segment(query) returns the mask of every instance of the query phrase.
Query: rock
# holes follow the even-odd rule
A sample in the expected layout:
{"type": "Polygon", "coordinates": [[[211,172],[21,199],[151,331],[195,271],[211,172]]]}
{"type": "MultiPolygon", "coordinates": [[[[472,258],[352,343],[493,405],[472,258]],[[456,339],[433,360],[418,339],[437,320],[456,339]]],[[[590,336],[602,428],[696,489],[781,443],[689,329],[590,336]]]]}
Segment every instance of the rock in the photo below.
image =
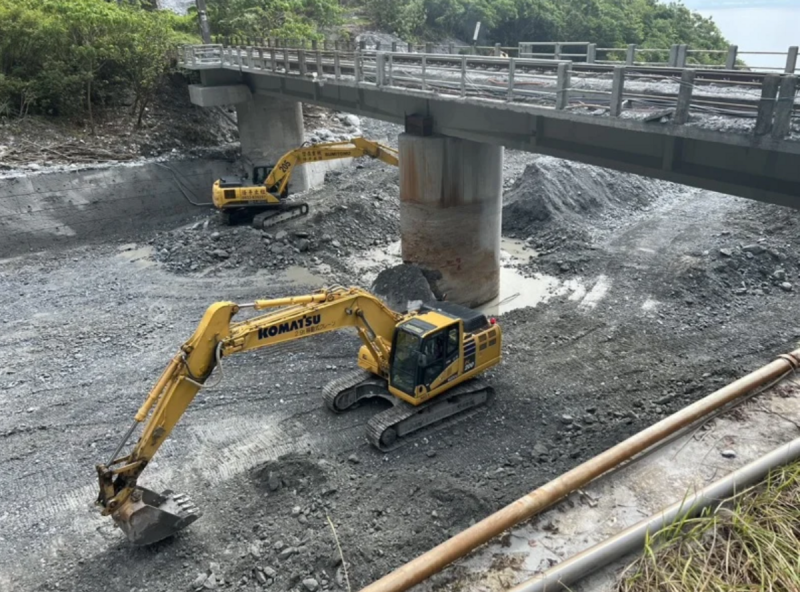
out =
{"type": "Polygon", "coordinates": [[[348,461],[352,463],[352,464],[356,464],[360,463],[360,460],[357,455],[353,454],[348,457],[348,461]]]}
{"type": "Polygon", "coordinates": [[[381,298],[391,309],[401,312],[405,312],[413,308],[412,304],[422,302],[431,302],[437,300],[430,284],[423,271],[419,266],[412,264],[401,264],[381,271],[376,278],[371,287],[372,292],[381,298]]]}
{"type": "Polygon", "coordinates": [[[782,282],[779,287],[783,290],[787,292],[789,292],[793,291],[793,286],[791,283],[787,282],[782,282]]]}
{"type": "Polygon", "coordinates": [[[265,573],[259,570],[256,570],[255,576],[258,583],[262,586],[266,585],[269,581],[265,573]]]}
{"type": "Polygon", "coordinates": [[[211,252],[211,255],[220,259],[227,259],[231,256],[228,252],[223,249],[216,249],[211,252]]]}
{"type": "Polygon", "coordinates": [[[730,449],[726,449],[722,451],[721,452],[721,456],[725,458],[732,459],[736,457],[736,454],[734,450],[730,449]]]}
{"type": "Polygon", "coordinates": [[[776,269],[772,276],[774,279],[782,282],[786,280],[786,271],[782,269],[776,269]]]}
{"type": "Polygon", "coordinates": [[[743,247],[742,248],[743,251],[751,253],[755,255],[761,254],[765,252],[765,248],[761,245],[757,244],[750,244],[743,247]]]}
{"type": "Polygon", "coordinates": [[[735,295],[743,295],[747,294],[747,290],[748,291],[746,287],[741,287],[734,290],[734,292],[735,295]]]}
{"type": "Polygon", "coordinates": [[[210,237],[213,240],[218,240],[221,236],[220,232],[216,232],[216,231],[212,233],[210,237]]]}
{"type": "Polygon", "coordinates": [[[296,551],[296,549],[292,547],[287,547],[280,552],[279,557],[281,560],[285,560],[291,557],[296,551]]]}
{"type": "Polygon", "coordinates": [[[214,590],[217,589],[218,585],[215,575],[213,573],[204,581],[203,587],[210,590],[214,590]]]}
{"type": "Polygon", "coordinates": [[[296,245],[298,250],[301,252],[306,252],[309,250],[310,244],[309,240],[305,239],[302,239],[298,240],[296,245]]]}
{"type": "Polygon", "coordinates": [[[277,576],[277,571],[274,569],[270,567],[264,567],[262,570],[263,572],[268,578],[273,579],[277,576]]]}
{"type": "Polygon", "coordinates": [[[293,516],[297,516],[301,513],[301,509],[300,506],[294,506],[291,511],[291,515],[293,516]]]}
{"type": "Polygon", "coordinates": [[[360,127],[361,122],[359,116],[348,114],[344,116],[342,121],[346,126],[355,127],[360,127]]]}
{"type": "Polygon", "coordinates": [[[561,422],[567,425],[572,424],[574,420],[573,416],[566,414],[561,416],[561,422]]]}
{"type": "Polygon", "coordinates": [[[190,586],[195,590],[201,590],[205,582],[208,577],[208,575],[204,573],[199,573],[195,579],[190,586]]]}
{"type": "Polygon", "coordinates": [[[281,481],[277,474],[273,472],[269,472],[267,484],[270,491],[277,491],[281,486],[281,481]]]}
{"type": "Polygon", "coordinates": [[[305,231],[295,231],[294,234],[297,238],[309,238],[309,233],[305,231]]]}
{"type": "Polygon", "coordinates": [[[536,443],[533,448],[533,450],[536,454],[540,455],[544,455],[548,454],[549,450],[544,444],[540,443],[536,443]]]}
{"type": "Polygon", "coordinates": [[[284,230],[279,230],[275,235],[275,240],[277,241],[281,241],[285,240],[288,236],[288,233],[284,230]]]}
{"type": "Polygon", "coordinates": [[[436,456],[436,452],[433,450],[429,450],[425,453],[428,458],[432,458],[436,456]]]}
{"type": "Polygon", "coordinates": [[[333,247],[338,249],[341,248],[341,243],[337,240],[333,240],[332,239],[331,244],[333,247]]]}
{"type": "Polygon", "coordinates": [[[215,562],[210,562],[209,567],[209,571],[214,574],[219,573],[220,569],[220,567],[219,563],[215,562]]]}
{"type": "Polygon", "coordinates": [[[302,581],[303,585],[308,592],[316,592],[319,586],[319,584],[316,579],[312,578],[307,578],[302,581]]]}
{"type": "Polygon", "coordinates": [[[330,242],[333,240],[331,235],[326,233],[327,234],[323,234],[321,238],[322,242],[330,242]]]}
{"type": "Polygon", "coordinates": [[[732,257],[732,253],[731,249],[724,248],[722,248],[718,250],[720,254],[721,255],[725,257],[732,257]]]}
{"type": "Polygon", "coordinates": [[[250,555],[257,559],[261,557],[261,552],[260,545],[257,543],[252,543],[249,547],[248,551],[249,551],[250,555]]]}

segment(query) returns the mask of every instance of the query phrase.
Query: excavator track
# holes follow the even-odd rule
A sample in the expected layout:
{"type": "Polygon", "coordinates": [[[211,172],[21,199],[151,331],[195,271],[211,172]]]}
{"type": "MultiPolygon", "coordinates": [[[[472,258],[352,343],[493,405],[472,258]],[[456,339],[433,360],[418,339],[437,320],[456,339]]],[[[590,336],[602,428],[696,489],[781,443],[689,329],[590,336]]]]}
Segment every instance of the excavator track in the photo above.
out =
{"type": "Polygon", "coordinates": [[[376,376],[369,372],[358,369],[328,383],[323,389],[323,397],[326,407],[335,413],[340,413],[350,408],[362,399],[375,396],[382,397],[394,402],[395,398],[390,395],[387,386],[387,381],[376,376]]]}
{"type": "Polygon", "coordinates": [[[269,209],[254,216],[252,222],[252,227],[262,230],[272,227],[292,219],[302,217],[307,215],[309,211],[309,207],[307,203],[291,203],[289,204],[281,204],[280,208],[269,209]]]}
{"type": "Polygon", "coordinates": [[[368,421],[367,436],[370,443],[381,451],[388,452],[405,444],[407,436],[454,416],[463,414],[484,405],[493,397],[494,389],[481,379],[472,379],[457,386],[445,393],[419,406],[415,406],[397,399],[394,407],[378,414],[368,421]]]}

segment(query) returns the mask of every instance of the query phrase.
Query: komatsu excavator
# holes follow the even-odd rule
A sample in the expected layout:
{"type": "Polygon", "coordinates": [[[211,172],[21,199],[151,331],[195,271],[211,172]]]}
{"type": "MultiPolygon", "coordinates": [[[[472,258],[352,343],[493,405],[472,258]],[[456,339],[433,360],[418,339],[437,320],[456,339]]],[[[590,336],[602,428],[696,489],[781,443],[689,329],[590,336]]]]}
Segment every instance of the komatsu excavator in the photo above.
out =
{"type": "Polygon", "coordinates": [[[449,302],[434,302],[408,314],[395,313],[374,295],[358,288],[334,287],[305,295],[239,304],[219,301],[208,308],[190,340],[183,344],[145,400],[108,463],[97,466],[100,492],[97,501],[104,515],[111,515],[133,544],[147,545],[171,536],[200,517],[200,512],[187,496],[165,491],[162,495],[137,485],[138,478],[176,425],[199,390],[207,386],[216,369],[213,385],[222,379],[222,361],[229,356],[345,328],[355,328],[363,343],[357,356],[360,369],[333,381],[323,388],[324,403],[332,412],[341,413],[367,397],[381,397],[393,403],[392,407],[375,415],[368,423],[367,436],[370,443],[384,452],[397,447],[412,433],[486,403],[493,393],[492,388],[476,376],[501,361],[501,328],[481,313],[449,302]],[[139,423],[145,423],[141,435],[130,453],[119,456],[139,423]],[[233,323],[236,314],[243,310],[276,310],[233,323]]]}
{"type": "Polygon", "coordinates": [[[310,145],[291,150],[282,156],[275,166],[269,167],[255,167],[253,173],[253,185],[244,185],[239,178],[223,177],[214,183],[212,193],[213,204],[221,213],[226,224],[233,224],[250,220],[255,228],[264,229],[290,219],[308,214],[308,204],[287,202],[289,182],[296,166],[309,163],[347,158],[371,157],[395,166],[399,165],[397,150],[358,136],[349,141],[310,145]]]}

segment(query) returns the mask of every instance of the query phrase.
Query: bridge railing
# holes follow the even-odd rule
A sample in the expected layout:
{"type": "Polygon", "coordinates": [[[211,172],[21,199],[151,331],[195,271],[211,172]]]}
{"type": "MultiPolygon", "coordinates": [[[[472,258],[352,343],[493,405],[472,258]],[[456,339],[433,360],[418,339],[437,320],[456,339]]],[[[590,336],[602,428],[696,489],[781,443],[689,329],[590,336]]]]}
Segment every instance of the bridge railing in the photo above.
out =
{"type": "Polygon", "coordinates": [[[782,58],[784,65],[779,67],[758,67],[757,70],[779,72],[794,74],[798,72],[798,46],[790,46],[785,52],[742,51],[735,45],[731,45],[725,50],[696,49],[684,44],[674,44],[667,48],[647,48],[632,44],[622,47],[599,47],[594,43],[579,41],[564,41],[562,42],[520,42],[518,48],[518,57],[525,58],[569,59],[574,62],[590,64],[667,67],[672,68],[717,68],[731,70],[742,69],[749,70],[754,69],[746,65],[747,56],[776,56],[782,58]]]}
{"type": "Polygon", "coordinates": [[[608,116],[687,124],[691,113],[733,116],[751,122],[750,129],[756,135],[771,135],[778,140],[790,134],[792,119],[800,121],[800,107],[797,103],[798,76],[767,74],[748,82],[714,79],[715,84],[746,85],[737,89],[737,96],[732,97],[695,85],[695,79],[705,75],[703,70],[683,69],[679,77],[643,73],[634,66],[618,65],[612,68],[610,78],[573,70],[574,64],[566,54],[557,60],[398,52],[344,52],[268,47],[225,47],[219,45],[185,46],[178,53],[179,64],[189,69],[225,68],[252,74],[307,77],[319,81],[444,97],[509,104],[519,108],[534,106],[573,111],[590,116],[608,116]],[[656,90],[646,87],[649,78],[656,78],[660,84],[656,90]]]}

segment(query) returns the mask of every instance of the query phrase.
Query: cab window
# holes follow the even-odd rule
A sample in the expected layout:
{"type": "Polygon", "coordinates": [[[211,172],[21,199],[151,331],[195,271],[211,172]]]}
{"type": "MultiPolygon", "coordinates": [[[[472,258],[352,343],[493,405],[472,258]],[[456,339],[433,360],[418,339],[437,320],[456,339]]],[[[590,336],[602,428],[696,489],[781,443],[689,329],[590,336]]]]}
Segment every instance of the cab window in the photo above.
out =
{"type": "Polygon", "coordinates": [[[448,358],[452,355],[458,351],[459,345],[459,329],[457,325],[448,329],[447,346],[447,354],[448,358]]]}

